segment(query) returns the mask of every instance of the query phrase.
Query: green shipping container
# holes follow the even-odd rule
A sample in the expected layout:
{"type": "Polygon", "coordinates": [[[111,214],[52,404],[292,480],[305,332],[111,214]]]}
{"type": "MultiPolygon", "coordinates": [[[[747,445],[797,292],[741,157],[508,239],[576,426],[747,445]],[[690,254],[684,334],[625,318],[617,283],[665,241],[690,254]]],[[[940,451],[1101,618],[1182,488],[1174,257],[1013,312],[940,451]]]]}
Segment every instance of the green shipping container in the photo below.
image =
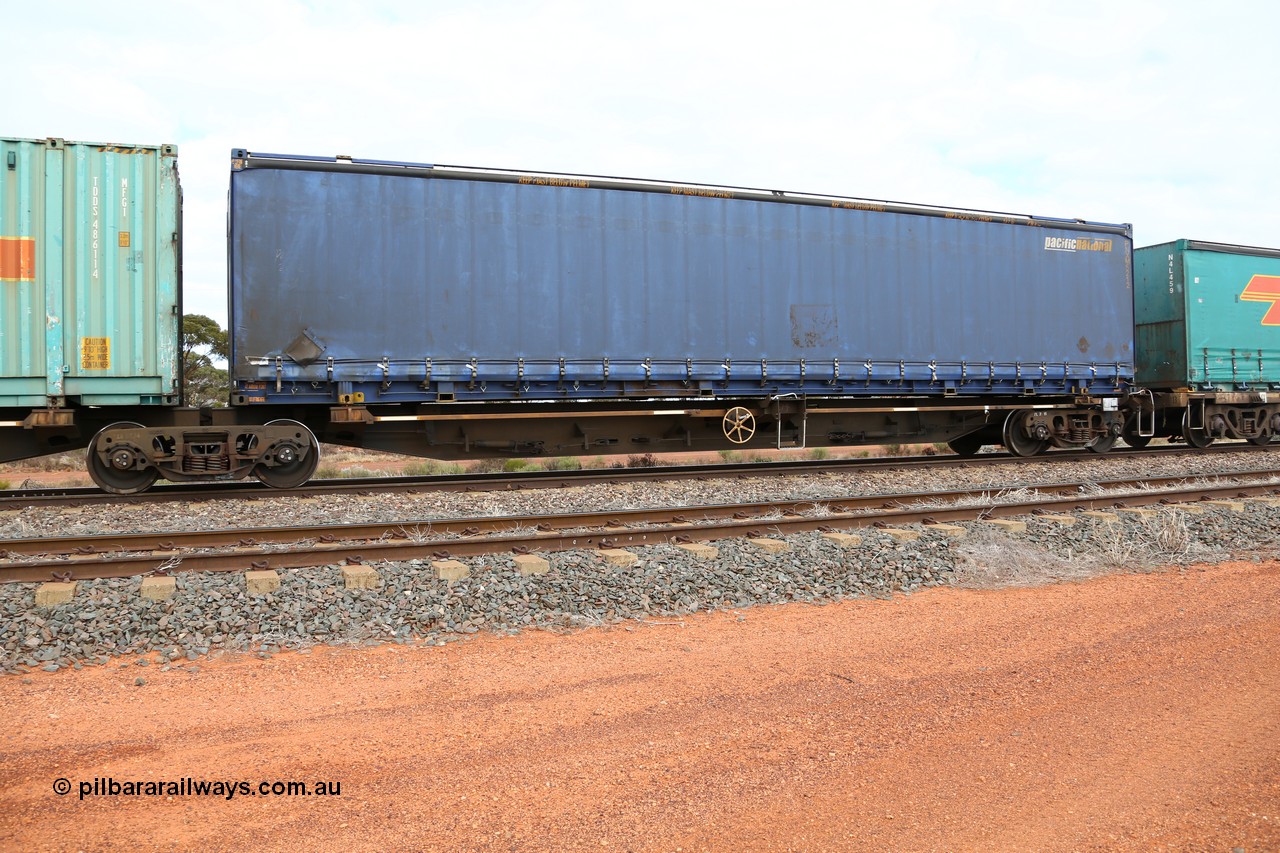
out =
{"type": "Polygon", "coordinates": [[[175,146],[110,145],[61,141],[0,138],[0,407],[35,407],[73,405],[177,405],[180,393],[180,195],[175,146]]]}
{"type": "Polygon", "coordinates": [[[1188,388],[1219,391],[1280,389],[1280,250],[1181,240],[1135,250],[1135,308],[1137,359],[1136,383],[1154,389],[1188,388]]]}

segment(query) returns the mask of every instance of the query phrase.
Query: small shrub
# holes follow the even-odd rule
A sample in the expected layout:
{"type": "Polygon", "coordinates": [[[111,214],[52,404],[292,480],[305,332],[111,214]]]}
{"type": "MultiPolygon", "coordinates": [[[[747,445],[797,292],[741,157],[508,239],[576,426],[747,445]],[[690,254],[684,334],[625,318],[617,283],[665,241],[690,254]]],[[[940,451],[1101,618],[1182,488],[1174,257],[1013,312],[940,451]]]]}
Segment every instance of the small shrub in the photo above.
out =
{"type": "Polygon", "coordinates": [[[340,473],[339,469],[332,465],[323,465],[318,468],[313,479],[336,479],[340,477],[340,473]]]}
{"type": "Polygon", "coordinates": [[[626,467],[631,468],[658,467],[659,462],[652,453],[646,453],[639,455],[632,455],[627,458],[626,467]]]}
{"type": "Polygon", "coordinates": [[[376,472],[362,467],[355,467],[344,469],[340,472],[339,477],[346,479],[370,478],[384,475],[380,472],[376,472]]]}
{"type": "Polygon", "coordinates": [[[580,470],[583,466],[581,461],[576,457],[559,457],[547,461],[545,465],[547,470],[560,470],[564,471],[573,470],[580,470]]]}
{"type": "Polygon", "coordinates": [[[504,466],[505,460],[497,458],[485,458],[473,461],[469,466],[467,470],[471,473],[496,473],[504,471],[504,466]]]}
{"type": "Polygon", "coordinates": [[[829,449],[822,447],[817,447],[809,450],[807,455],[809,459],[819,461],[829,459],[831,455],[829,449]]]}
{"type": "Polygon", "coordinates": [[[729,463],[736,463],[741,461],[741,452],[731,449],[719,450],[719,454],[724,462],[729,463]]]}
{"type": "Polygon", "coordinates": [[[1108,525],[1108,532],[1098,549],[1105,564],[1113,568],[1142,570],[1169,564],[1181,564],[1195,560],[1213,561],[1222,559],[1227,555],[1215,546],[1198,541],[1184,517],[1171,512],[1164,512],[1137,525],[1120,530],[1121,525],[1108,525]]]}
{"type": "Polygon", "coordinates": [[[1156,522],[1149,525],[1151,546],[1158,559],[1163,562],[1181,562],[1192,556],[1198,549],[1199,544],[1187,524],[1185,517],[1171,512],[1160,513],[1156,522]]]}
{"type": "Polygon", "coordinates": [[[11,484],[9,480],[0,480],[0,490],[7,490],[11,488],[11,484]]]}
{"type": "Polygon", "coordinates": [[[502,466],[502,471],[508,473],[512,473],[535,470],[540,470],[541,467],[527,459],[519,458],[506,459],[502,466]]]}
{"type": "Polygon", "coordinates": [[[403,474],[407,476],[436,476],[460,474],[464,472],[464,467],[456,463],[446,463],[435,460],[425,460],[409,463],[403,467],[403,474]]]}
{"type": "Polygon", "coordinates": [[[71,454],[62,453],[39,457],[30,461],[29,465],[37,470],[43,472],[76,471],[82,469],[84,465],[83,457],[72,456],[71,454]]]}

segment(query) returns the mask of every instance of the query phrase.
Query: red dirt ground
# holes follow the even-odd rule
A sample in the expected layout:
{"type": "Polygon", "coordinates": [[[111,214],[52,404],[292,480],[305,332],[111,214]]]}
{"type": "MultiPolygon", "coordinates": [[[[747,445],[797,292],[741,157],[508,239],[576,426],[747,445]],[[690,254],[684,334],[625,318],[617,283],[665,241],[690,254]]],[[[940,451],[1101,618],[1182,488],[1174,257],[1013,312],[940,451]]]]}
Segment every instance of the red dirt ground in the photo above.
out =
{"type": "Polygon", "coordinates": [[[484,636],[444,647],[392,646],[207,662],[195,673],[128,666],[0,679],[7,726],[0,736],[0,845],[6,849],[835,850],[1278,850],[1280,834],[1280,563],[1239,563],[1177,572],[1109,576],[1078,584],[986,591],[934,590],[895,600],[753,609],[562,635],[484,636]],[[176,780],[336,780],[342,794],[328,797],[77,797],[79,782],[176,780]],[[59,776],[73,783],[66,797],[51,790],[59,776]]]}

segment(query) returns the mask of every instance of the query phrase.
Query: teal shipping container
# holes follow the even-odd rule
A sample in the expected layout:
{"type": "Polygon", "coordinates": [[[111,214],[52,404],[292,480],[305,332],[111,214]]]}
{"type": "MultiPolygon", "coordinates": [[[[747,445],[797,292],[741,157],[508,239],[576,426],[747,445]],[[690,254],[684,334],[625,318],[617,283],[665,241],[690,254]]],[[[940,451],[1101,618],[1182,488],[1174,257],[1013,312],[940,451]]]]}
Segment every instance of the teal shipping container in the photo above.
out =
{"type": "Polygon", "coordinates": [[[1280,250],[1183,240],[1135,250],[1136,384],[1156,389],[1184,388],[1225,391],[1242,390],[1262,391],[1280,388],[1280,250]]]}
{"type": "Polygon", "coordinates": [[[0,138],[0,408],[78,405],[177,405],[181,394],[180,193],[175,145],[146,146],[0,138]]]}

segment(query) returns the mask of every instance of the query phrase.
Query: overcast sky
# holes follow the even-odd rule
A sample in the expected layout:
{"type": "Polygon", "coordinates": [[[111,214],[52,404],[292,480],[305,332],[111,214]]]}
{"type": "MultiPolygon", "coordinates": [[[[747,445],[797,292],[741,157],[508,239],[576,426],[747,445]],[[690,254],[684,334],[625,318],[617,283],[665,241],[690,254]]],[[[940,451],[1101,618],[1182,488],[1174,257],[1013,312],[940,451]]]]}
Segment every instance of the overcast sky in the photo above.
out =
{"type": "Polygon", "coordinates": [[[1280,5],[1272,2],[802,2],[624,2],[394,2],[170,2],[14,3],[4,11],[4,136],[177,145],[184,192],[186,311],[226,319],[225,211],[230,149],[601,174],[815,192],[1135,224],[1136,245],[1188,238],[1278,247],[1280,241],[1280,5]]]}

